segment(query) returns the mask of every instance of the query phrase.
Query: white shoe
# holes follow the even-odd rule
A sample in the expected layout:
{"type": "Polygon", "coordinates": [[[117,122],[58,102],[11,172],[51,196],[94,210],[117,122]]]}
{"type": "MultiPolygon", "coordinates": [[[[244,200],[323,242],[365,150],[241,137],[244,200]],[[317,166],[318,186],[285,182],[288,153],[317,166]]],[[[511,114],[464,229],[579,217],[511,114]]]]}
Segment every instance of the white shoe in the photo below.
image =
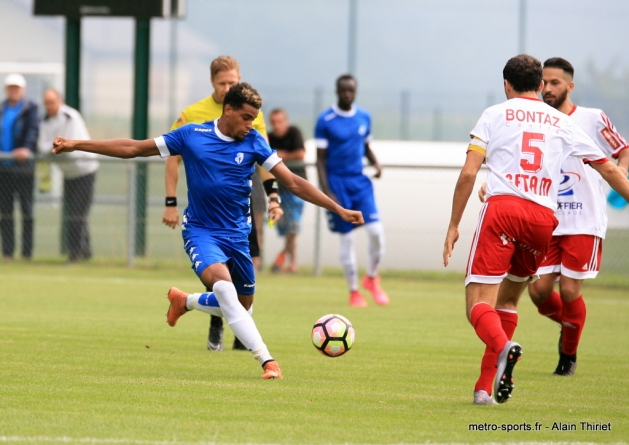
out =
{"type": "Polygon", "coordinates": [[[488,394],[485,390],[474,391],[474,399],[473,404],[476,405],[495,405],[497,404],[493,397],[488,394]]]}

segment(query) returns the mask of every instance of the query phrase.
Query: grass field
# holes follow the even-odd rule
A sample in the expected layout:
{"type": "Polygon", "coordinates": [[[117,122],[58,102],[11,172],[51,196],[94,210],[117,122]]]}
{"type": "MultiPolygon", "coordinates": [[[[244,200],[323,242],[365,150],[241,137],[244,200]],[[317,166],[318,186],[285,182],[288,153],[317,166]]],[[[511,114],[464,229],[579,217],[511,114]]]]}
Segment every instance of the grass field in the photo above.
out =
{"type": "MultiPolygon", "coordinates": [[[[516,369],[515,397],[505,405],[485,407],[472,406],[472,392],[483,347],[464,317],[461,281],[399,278],[384,280],[393,302],[388,307],[348,308],[343,278],[339,276],[259,276],[254,317],[269,348],[282,367],[286,379],[262,382],[260,367],[247,352],[208,353],[205,346],[209,316],[199,313],[188,313],[174,329],[165,325],[166,291],[173,284],[190,291],[201,288],[188,269],[128,270],[107,265],[0,264],[0,442],[144,444],[214,443],[319,444],[461,442],[621,442],[629,439],[629,337],[627,333],[629,302],[626,289],[587,287],[588,319],[579,354],[579,367],[574,378],[553,378],[558,328],[538,315],[527,297],[522,301],[517,339],[523,345],[524,357],[516,369]],[[319,316],[334,312],[347,316],[356,326],[356,345],[347,355],[334,359],[323,357],[310,345],[310,327],[319,316]],[[471,423],[519,424],[541,422],[541,430],[522,432],[469,432],[471,423]],[[611,423],[612,432],[581,432],[581,421],[611,423]],[[578,431],[551,431],[553,422],[577,424],[578,431]]],[[[226,332],[226,345],[232,342],[232,333],[226,332]]]]}

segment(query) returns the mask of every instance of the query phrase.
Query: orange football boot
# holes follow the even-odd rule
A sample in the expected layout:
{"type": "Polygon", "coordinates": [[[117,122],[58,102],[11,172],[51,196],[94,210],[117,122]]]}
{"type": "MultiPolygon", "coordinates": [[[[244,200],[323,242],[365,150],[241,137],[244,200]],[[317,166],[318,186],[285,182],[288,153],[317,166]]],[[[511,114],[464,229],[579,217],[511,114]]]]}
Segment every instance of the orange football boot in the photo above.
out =
{"type": "Polygon", "coordinates": [[[261,379],[281,379],[283,378],[281,370],[278,363],[274,360],[270,360],[263,365],[264,372],[261,379]]]}
{"type": "Polygon", "coordinates": [[[167,322],[169,326],[174,327],[181,316],[185,314],[188,310],[186,307],[186,302],[188,294],[185,293],[176,287],[172,287],[167,293],[167,297],[170,303],[166,316],[167,316],[167,322]]]}

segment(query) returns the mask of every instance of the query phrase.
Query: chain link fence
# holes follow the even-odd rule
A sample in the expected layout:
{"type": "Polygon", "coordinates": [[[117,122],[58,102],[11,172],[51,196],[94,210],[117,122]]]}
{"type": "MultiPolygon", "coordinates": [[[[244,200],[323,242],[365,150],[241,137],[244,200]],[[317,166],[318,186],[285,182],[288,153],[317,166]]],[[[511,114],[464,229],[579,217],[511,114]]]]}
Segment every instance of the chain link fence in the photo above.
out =
{"type": "MultiPolygon", "coordinates": [[[[44,156],[39,158],[33,168],[33,258],[45,259],[95,260],[127,263],[131,267],[138,256],[157,262],[187,264],[188,259],[183,250],[180,229],[172,230],[161,223],[164,206],[164,161],[160,159],[123,160],[101,157],[93,183],[83,182],[84,190],[74,190],[74,199],[68,202],[68,190],[63,190],[63,181],[54,163],[63,162],[61,157],[44,156]],[[84,248],[89,229],[89,255],[72,257],[71,246],[84,248]],[[89,197],[88,213],[82,214],[89,197]],[[45,173],[49,168],[51,173],[49,180],[45,173]],[[77,206],[77,197],[84,202],[77,206]]],[[[384,170],[383,178],[374,181],[378,204],[385,229],[386,252],[382,268],[396,270],[443,270],[441,253],[451,207],[451,198],[465,148],[460,144],[436,143],[441,155],[441,161],[426,157],[407,160],[415,165],[392,162],[385,149],[391,145],[405,143],[374,141],[374,149],[382,159],[384,170]]],[[[297,243],[299,264],[304,268],[320,271],[322,267],[338,267],[338,237],[327,230],[325,212],[306,202],[297,243]]],[[[609,209],[610,227],[604,246],[602,271],[622,273],[629,269],[629,208],[620,211],[609,209]]],[[[461,235],[448,270],[463,272],[481,203],[472,195],[461,224],[461,235]]],[[[276,229],[265,225],[264,231],[263,260],[269,266],[285,244],[276,229]]],[[[24,232],[23,220],[20,210],[18,195],[14,193],[15,204],[13,208],[15,257],[25,253],[24,232]]],[[[367,246],[366,236],[359,228],[356,239],[357,257],[361,266],[365,267],[367,246]]],[[[7,155],[1,161],[0,182],[5,189],[17,176],[7,173],[7,155]]],[[[185,175],[180,174],[179,212],[185,207],[185,175]]],[[[307,163],[308,179],[316,183],[316,169],[311,159],[307,163]]],[[[3,210],[3,230],[9,232],[5,221],[10,214],[3,210]]],[[[397,151],[413,153],[412,142],[407,147],[397,151]]],[[[484,181],[484,173],[478,177],[476,188],[484,181]]],[[[425,151],[435,153],[435,146],[425,151]]]]}

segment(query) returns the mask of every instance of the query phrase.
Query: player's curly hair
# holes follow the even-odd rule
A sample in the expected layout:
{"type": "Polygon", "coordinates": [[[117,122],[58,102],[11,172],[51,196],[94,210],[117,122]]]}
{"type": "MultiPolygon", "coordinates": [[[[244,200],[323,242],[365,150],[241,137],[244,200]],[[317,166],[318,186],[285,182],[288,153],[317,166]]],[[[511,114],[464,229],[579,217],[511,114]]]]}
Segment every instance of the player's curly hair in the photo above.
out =
{"type": "Polygon", "coordinates": [[[516,92],[522,93],[532,91],[536,91],[541,83],[543,76],[541,61],[527,54],[521,54],[508,60],[503,70],[503,79],[507,80],[516,92]]]}
{"type": "Polygon", "coordinates": [[[234,109],[241,109],[245,103],[257,109],[260,109],[262,105],[262,100],[258,92],[249,83],[243,82],[232,86],[226,94],[222,106],[229,105],[234,109]]]}
{"type": "Polygon", "coordinates": [[[565,59],[558,57],[554,57],[546,60],[543,66],[545,68],[557,68],[562,70],[566,73],[573,77],[574,77],[574,68],[570,62],[565,59]]]}
{"type": "Polygon", "coordinates": [[[218,73],[223,71],[236,70],[239,74],[239,63],[234,57],[222,55],[218,57],[211,62],[210,68],[211,78],[214,79],[218,73]]]}

